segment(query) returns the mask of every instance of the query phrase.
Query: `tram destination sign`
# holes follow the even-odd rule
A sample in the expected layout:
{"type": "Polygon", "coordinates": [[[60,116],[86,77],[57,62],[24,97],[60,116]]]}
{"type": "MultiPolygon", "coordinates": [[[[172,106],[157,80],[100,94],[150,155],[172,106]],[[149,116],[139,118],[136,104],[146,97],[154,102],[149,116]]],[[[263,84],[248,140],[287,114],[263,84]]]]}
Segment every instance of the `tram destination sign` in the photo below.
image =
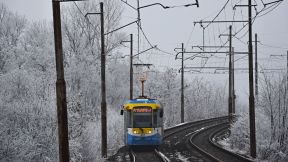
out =
{"type": "Polygon", "coordinates": [[[141,113],[148,113],[152,112],[152,109],[147,107],[143,108],[136,108],[132,111],[134,112],[141,113]]]}

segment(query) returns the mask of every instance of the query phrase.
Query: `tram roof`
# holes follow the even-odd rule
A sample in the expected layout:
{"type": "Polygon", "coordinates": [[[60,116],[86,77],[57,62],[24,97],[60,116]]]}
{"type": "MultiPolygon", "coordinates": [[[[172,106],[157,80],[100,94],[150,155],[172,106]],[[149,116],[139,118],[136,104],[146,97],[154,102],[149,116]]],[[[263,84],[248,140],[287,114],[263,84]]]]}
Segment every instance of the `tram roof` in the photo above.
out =
{"type": "Polygon", "coordinates": [[[152,108],[152,109],[156,109],[161,108],[161,104],[158,100],[154,99],[145,99],[139,98],[141,99],[136,99],[128,100],[124,103],[123,108],[126,109],[130,109],[130,110],[134,108],[134,107],[143,106],[148,106],[152,108]]]}
{"type": "Polygon", "coordinates": [[[147,103],[154,104],[152,103],[159,104],[161,103],[157,100],[155,99],[144,99],[141,98],[137,99],[128,100],[124,103],[126,104],[141,103],[147,103]]]}

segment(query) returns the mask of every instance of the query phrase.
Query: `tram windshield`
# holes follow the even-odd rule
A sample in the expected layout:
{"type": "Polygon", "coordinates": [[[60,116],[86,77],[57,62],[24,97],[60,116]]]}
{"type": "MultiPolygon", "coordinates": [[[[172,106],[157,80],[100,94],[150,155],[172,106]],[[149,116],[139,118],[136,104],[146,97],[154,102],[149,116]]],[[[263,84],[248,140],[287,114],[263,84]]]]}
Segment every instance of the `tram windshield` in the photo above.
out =
{"type": "Polygon", "coordinates": [[[152,127],[152,114],[151,112],[149,113],[134,113],[133,126],[133,127],[138,128],[147,128],[152,127]]]}
{"type": "Polygon", "coordinates": [[[134,108],[133,113],[133,127],[138,128],[147,128],[152,127],[152,111],[151,107],[136,107],[138,108],[134,108]]]}

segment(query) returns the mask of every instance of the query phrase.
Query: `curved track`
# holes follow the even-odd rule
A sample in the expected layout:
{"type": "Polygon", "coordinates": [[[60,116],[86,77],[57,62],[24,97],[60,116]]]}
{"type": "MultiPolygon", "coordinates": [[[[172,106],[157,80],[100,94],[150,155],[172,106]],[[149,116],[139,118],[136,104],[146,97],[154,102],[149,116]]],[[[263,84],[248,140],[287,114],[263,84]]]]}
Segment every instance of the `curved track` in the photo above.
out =
{"type": "Polygon", "coordinates": [[[223,134],[227,132],[228,128],[228,117],[227,116],[223,117],[215,118],[182,124],[175,127],[169,128],[164,131],[164,135],[163,144],[159,147],[159,151],[151,149],[149,150],[144,150],[130,149],[129,152],[122,151],[124,155],[117,156],[113,159],[119,159],[119,161],[128,161],[139,162],[143,161],[147,162],[161,162],[165,161],[178,162],[184,161],[199,162],[215,162],[213,161],[220,162],[244,162],[248,161],[251,162],[252,160],[239,155],[228,151],[222,148],[215,142],[219,137],[223,137],[223,134]],[[127,154],[129,155],[127,160],[127,154]],[[162,153],[158,152],[161,151],[162,153]]]}
{"type": "Polygon", "coordinates": [[[228,121],[228,119],[225,115],[225,117],[214,118],[200,121],[187,123],[171,128],[165,130],[164,135],[165,133],[164,142],[160,149],[170,160],[174,162],[189,161],[213,161],[205,155],[204,155],[195,148],[191,146],[189,141],[191,136],[205,128],[214,124],[226,122],[228,121]]]}
{"type": "Polygon", "coordinates": [[[225,151],[221,148],[217,147],[211,143],[213,142],[211,141],[212,137],[211,135],[212,135],[220,130],[227,129],[228,127],[228,123],[227,122],[223,123],[222,123],[208,127],[198,132],[191,136],[190,141],[190,143],[191,145],[213,161],[222,162],[232,162],[230,161],[237,162],[242,162],[251,161],[247,159],[245,159],[230,152],[225,151]]]}

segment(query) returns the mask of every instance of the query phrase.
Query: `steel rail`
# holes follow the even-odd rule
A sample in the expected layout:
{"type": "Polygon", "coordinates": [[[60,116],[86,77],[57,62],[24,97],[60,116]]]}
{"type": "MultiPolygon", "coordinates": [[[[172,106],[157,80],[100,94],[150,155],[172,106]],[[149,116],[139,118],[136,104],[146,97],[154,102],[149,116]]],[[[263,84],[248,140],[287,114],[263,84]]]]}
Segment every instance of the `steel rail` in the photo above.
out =
{"type": "Polygon", "coordinates": [[[129,151],[131,162],[134,162],[143,161],[143,158],[142,156],[142,159],[141,158],[141,155],[139,158],[138,156],[139,161],[138,159],[137,161],[137,154],[142,155],[147,157],[148,156],[147,154],[153,155],[150,157],[154,157],[154,159],[149,159],[153,161],[153,162],[157,162],[156,161],[157,158],[157,161],[164,162],[170,162],[170,160],[162,153],[156,149],[149,151],[137,152],[137,153],[133,151],[133,149],[130,149],[129,151]]]}
{"type": "Polygon", "coordinates": [[[129,152],[130,158],[132,162],[136,162],[136,156],[132,149],[130,149],[129,152]]]}
{"type": "MultiPolygon", "coordinates": [[[[224,132],[226,132],[229,127],[227,125],[226,127],[219,129],[218,129],[210,134],[208,140],[211,145],[215,147],[219,150],[220,150],[224,153],[231,156],[235,157],[235,158],[244,162],[253,162],[253,160],[235,153],[229,151],[221,147],[214,142],[215,136],[221,134],[222,136],[224,132]]],[[[191,135],[190,140],[189,139],[191,146],[192,146],[204,155],[211,159],[212,160],[217,162],[221,162],[224,161],[216,157],[207,151],[206,151],[193,142],[194,138],[205,131],[207,131],[211,129],[216,129],[214,128],[223,126],[222,127],[228,124],[229,123],[225,122],[223,123],[217,124],[210,126],[207,127],[202,130],[199,131],[194,133],[195,134],[191,135]]]]}
{"type": "Polygon", "coordinates": [[[191,135],[203,129],[208,126],[218,123],[228,122],[228,116],[221,116],[221,117],[206,119],[198,121],[186,123],[179,125],[176,126],[165,130],[163,139],[164,143],[160,148],[160,149],[165,155],[169,157],[171,161],[180,161],[176,159],[180,154],[185,157],[189,161],[201,160],[201,159],[205,161],[211,161],[205,156],[203,156],[203,154],[189,144],[189,140],[191,135]],[[175,147],[174,149],[168,148],[173,145],[175,147]],[[178,151],[176,153],[175,150],[177,148],[178,151]]]}
{"type": "Polygon", "coordinates": [[[226,127],[221,129],[220,129],[217,131],[216,131],[209,136],[209,142],[214,146],[222,150],[222,151],[235,156],[239,158],[244,160],[245,161],[249,162],[253,162],[253,159],[251,159],[248,157],[246,157],[240,154],[229,151],[226,149],[222,147],[216,142],[215,141],[214,139],[220,136],[221,136],[227,132],[227,129],[230,127],[226,127]]]}
{"type": "Polygon", "coordinates": [[[170,136],[182,131],[190,128],[195,127],[195,125],[199,125],[204,124],[211,122],[216,121],[227,119],[228,119],[228,116],[223,116],[221,117],[213,118],[200,120],[198,121],[190,122],[175,126],[175,127],[168,128],[164,130],[164,135],[163,139],[165,139],[169,137],[170,136]],[[169,134],[168,131],[171,131],[169,134]]]}
{"type": "Polygon", "coordinates": [[[207,129],[217,126],[224,124],[226,124],[226,122],[224,123],[219,124],[206,127],[202,130],[194,133],[195,134],[191,135],[191,137],[189,141],[192,147],[193,147],[203,154],[205,155],[212,160],[216,162],[222,162],[222,161],[209,153],[203,149],[202,149],[195,144],[193,143],[193,139],[200,133],[207,130],[207,129]]]}
{"type": "Polygon", "coordinates": [[[170,162],[169,158],[168,158],[162,153],[157,149],[154,149],[154,152],[159,156],[157,157],[161,157],[159,158],[164,162],[170,162]]]}

